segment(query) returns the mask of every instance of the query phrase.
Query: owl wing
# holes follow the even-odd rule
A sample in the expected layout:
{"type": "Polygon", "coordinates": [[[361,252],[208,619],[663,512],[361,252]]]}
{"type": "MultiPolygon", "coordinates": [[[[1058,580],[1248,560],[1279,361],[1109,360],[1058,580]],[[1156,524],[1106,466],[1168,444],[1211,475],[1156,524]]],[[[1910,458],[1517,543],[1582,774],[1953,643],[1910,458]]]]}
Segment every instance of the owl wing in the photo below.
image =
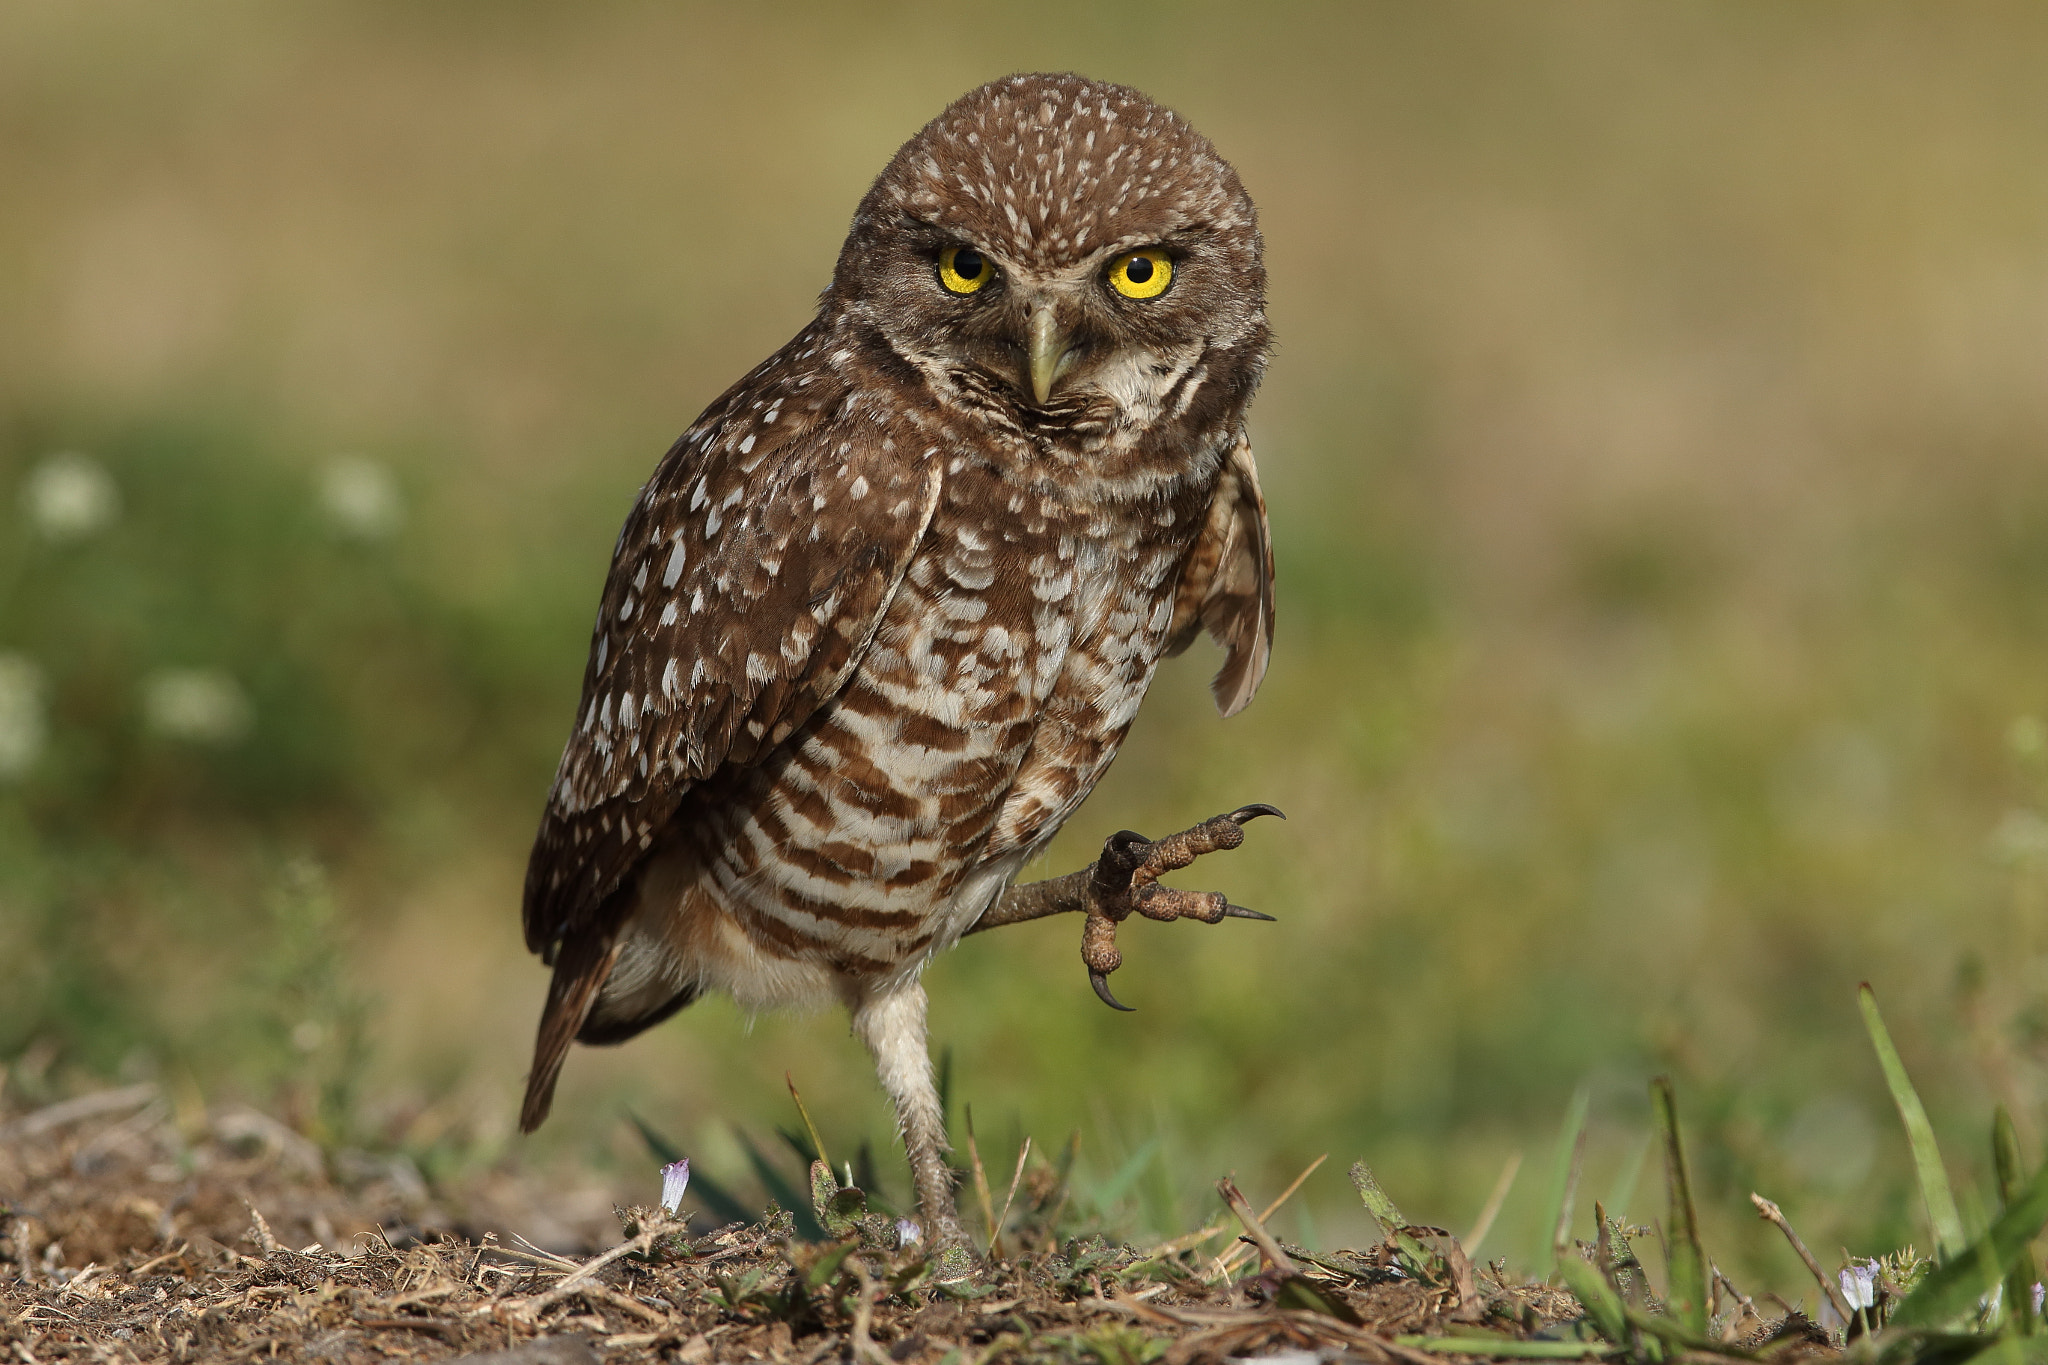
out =
{"type": "Polygon", "coordinates": [[[749,380],[720,400],[674,445],[643,489],[622,530],[601,602],[575,726],[561,760],[529,863],[524,896],[525,941],[550,961],[563,937],[594,925],[601,908],[649,849],[690,788],[724,765],[747,765],[784,740],[844,684],[878,626],[936,506],[941,471],[934,450],[911,460],[855,402],[797,385],[782,402],[772,384],[749,380]]]}
{"type": "Polygon", "coordinates": [[[1241,430],[1219,474],[1206,525],[1191,549],[1178,586],[1167,653],[1183,652],[1202,629],[1226,651],[1224,664],[1210,684],[1220,714],[1229,717],[1250,703],[1268,667],[1274,626],[1273,562],[1266,510],[1248,438],[1241,430]]]}

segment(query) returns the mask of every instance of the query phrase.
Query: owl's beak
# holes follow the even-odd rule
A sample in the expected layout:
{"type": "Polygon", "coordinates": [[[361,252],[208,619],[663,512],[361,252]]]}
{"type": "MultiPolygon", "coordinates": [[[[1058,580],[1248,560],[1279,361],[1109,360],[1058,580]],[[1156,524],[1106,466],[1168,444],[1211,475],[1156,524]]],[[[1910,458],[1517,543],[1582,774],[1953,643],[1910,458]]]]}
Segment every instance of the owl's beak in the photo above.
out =
{"type": "Polygon", "coordinates": [[[1078,352],[1058,322],[1051,304],[1042,304],[1029,315],[1028,368],[1035,401],[1042,405],[1047,401],[1056,382],[1069,369],[1078,352]]]}

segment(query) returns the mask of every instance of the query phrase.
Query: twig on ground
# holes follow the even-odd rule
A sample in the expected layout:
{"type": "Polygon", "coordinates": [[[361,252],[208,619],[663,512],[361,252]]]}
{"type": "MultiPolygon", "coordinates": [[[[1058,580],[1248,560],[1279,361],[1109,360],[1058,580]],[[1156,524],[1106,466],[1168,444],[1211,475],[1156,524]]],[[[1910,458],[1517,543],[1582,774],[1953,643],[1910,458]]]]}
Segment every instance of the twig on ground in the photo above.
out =
{"type": "Polygon", "coordinates": [[[1829,1278],[1775,1203],[1754,1192],[1750,1196],[1762,1218],[1778,1227],[1820,1286],[1825,1297],[1845,1324],[1854,1320],[1854,1315],[1837,1287],[1829,1278]]]}
{"type": "Polygon", "coordinates": [[[69,1124],[138,1107],[156,1097],[159,1088],[153,1083],[145,1083],[88,1094],[46,1106],[0,1129],[0,1135],[12,1140],[35,1137],[69,1124]]]}
{"type": "Polygon", "coordinates": [[[1738,1329],[1744,1322],[1751,1321],[1762,1322],[1761,1315],[1757,1314],[1753,1300],[1737,1288],[1716,1263],[1710,1263],[1711,1273],[1715,1280],[1739,1305],[1740,1311],[1729,1323],[1723,1335],[1724,1342],[1734,1340],[1738,1334],[1738,1329]]]}
{"type": "Polygon", "coordinates": [[[587,1262],[543,1293],[511,1305],[513,1312],[530,1321],[537,1318],[546,1308],[577,1292],[606,1267],[630,1255],[647,1253],[660,1237],[683,1231],[687,1225],[677,1220],[661,1218],[649,1222],[636,1237],[587,1262]]]}
{"type": "Polygon", "coordinates": [[[141,1278],[165,1263],[182,1258],[190,1248],[190,1242],[181,1242],[177,1247],[146,1262],[129,1273],[129,1278],[139,1282],[141,1278]]]}
{"type": "Polygon", "coordinates": [[[850,1331],[850,1352],[857,1365],[893,1365],[891,1358],[871,1339],[872,1318],[877,1286],[871,1273],[859,1256],[854,1256],[848,1259],[860,1286],[860,1293],[850,1331]]]}
{"type": "Polygon", "coordinates": [[[1267,1230],[1263,1222],[1254,1212],[1231,1178],[1226,1176],[1218,1182],[1218,1189],[1225,1201],[1269,1263],[1282,1274],[1291,1276],[1299,1273],[1298,1268],[1267,1230]]]}
{"type": "MultiPolygon", "coordinates": [[[[1327,1152],[1312,1160],[1303,1170],[1258,1216],[1261,1223],[1271,1219],[1275,1214],[1301,1187],[1305,1182],[1328,1158],[1327,1152]]],[[[1248,1255],[1248,1249],[1240,1244],[1229,1248],[1219,1255],[1218,1260],[1225,1275],[1248,1255]]],[[[1228,1225],[1218,1224],[1217,1230],[1222,1230],[1228,1225]]]]}
{"type": "Polygon", "coordinates": [[[563,1273],[572,1273],[581,1268],[579,1263],[533,1246],[530,1242],[514,1234],[514,1239],[521,1243],[520,1248],[495,1244],[483,1248],[484,1256],[502,1256],[518,1261],[563,1273]]]}

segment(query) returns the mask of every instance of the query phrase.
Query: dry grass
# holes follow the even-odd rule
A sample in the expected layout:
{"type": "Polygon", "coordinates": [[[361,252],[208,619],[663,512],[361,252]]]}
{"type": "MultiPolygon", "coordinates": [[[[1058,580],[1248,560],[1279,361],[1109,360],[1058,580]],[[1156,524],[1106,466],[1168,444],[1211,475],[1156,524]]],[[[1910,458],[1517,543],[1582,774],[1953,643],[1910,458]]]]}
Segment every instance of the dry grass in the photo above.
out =
{"type": "MultiPolygon", "coordinates": [[[[1509,1279],[1498,1264],[1477,1272],[1452,1237],[1413,1227],[1400,1234],[1434,1240],[1449,1272],[1430,1282],[1405,1271],[1397,1244],[1317,1255],[1276,1243],[1227,1180],[1222,1186],[1248,1236],[1225,1246],[1230,1220],[1149,1250],[1053,1233],[1066,1194],[1056,1181],[1026,1180],[1004,1257],[965,1284],[940,1285],[915,1245],[898,1249],[888,1220],[869,1216],[827,1244],[795,1239],[788,1214],[698,1235],[655,1209],[616,1210],[628,1237],[598,1256],[550,1252],[516,1235],[501,1193],[434,1198],[404,1163],[328,1155],[284,1124],[246,1110],[177,1115],[152,1085],[88,1094],[17,1117],[0,1129],[0,1220],[9,1262],[0,1273],[0,1359],[105,1361],[483,1359],[505,1362],[770,1360],[883,1362],[1057,1360],[1194,1362],[1315,1352],[1316,1358],[1415,1363],[1511,1352],[1591,1356],[1604,1348],[1575,1329],[1579,1304],[1565,1291],[1509,1279]]],[[[1787,1357],[1832,1348],[1799,1317],[1766,1327],[1745,1310],[1728,1325],[1787,1357]]]]}

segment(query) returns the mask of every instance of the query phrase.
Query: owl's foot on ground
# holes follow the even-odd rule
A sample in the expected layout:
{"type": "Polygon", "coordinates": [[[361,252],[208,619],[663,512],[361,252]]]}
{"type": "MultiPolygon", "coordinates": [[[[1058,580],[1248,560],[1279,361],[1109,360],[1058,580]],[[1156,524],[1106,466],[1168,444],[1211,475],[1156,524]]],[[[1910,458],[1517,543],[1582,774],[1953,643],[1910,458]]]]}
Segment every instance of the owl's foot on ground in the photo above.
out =
{"type": "Polygon", "coordinates": [[[1118,924],[1132,913],[1154,920],[1194,919],[1210,925],[1231,917],[1271,921],[1273,917],[1230,903],[1222,893],[1186,891],[1158,884],[1162,875],[1188,866],[1204,854],[1235,849],[1244,842],[1243,824],[1264,814],[1286,818],[1275,806],[1254,803],[1154,842],[1128,830],[1111,836],[1089,874],[1087,917],[1083,932],[1082,957],[1097,997],[1114,1009],[1129,1010],[1112,995],[1106,978],[1122,964],[1115,938],[1118,924]]]}

